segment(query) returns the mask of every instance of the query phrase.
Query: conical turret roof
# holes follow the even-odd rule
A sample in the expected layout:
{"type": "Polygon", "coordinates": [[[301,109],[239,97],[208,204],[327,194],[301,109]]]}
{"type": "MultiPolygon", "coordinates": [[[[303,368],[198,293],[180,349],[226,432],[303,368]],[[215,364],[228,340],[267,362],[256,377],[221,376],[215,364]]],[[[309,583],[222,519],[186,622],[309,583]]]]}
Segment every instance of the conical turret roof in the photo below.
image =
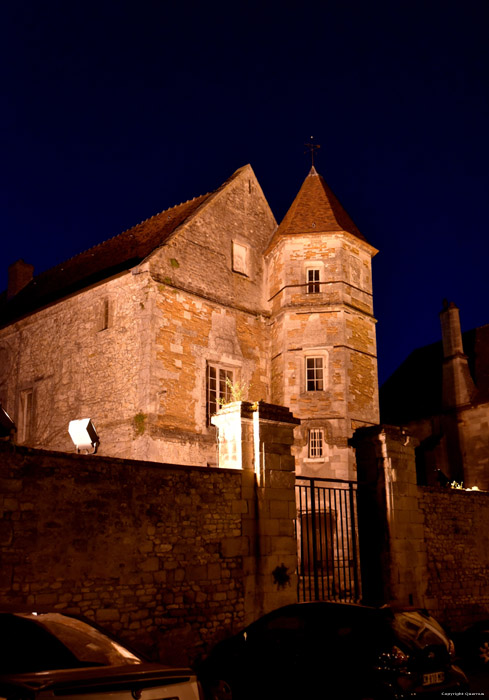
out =
{"type": "Polygon", "coordinates": [[[270,244],[269,248],[275,244],[281,236],[294,234],[309,234],[329,232],[348,232],[363,241],[367,242],[325,181],[323,177],[319,175],[313,165],[310,171],[292,204],[274,235],[270,244]]]}

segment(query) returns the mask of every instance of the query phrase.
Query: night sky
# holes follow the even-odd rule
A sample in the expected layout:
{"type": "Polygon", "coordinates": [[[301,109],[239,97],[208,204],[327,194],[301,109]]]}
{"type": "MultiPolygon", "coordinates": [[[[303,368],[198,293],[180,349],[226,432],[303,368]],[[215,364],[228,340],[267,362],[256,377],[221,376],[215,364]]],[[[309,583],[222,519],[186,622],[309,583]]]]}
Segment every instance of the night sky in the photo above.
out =
{"type": "Polygon", "coordinates": [[[489,3],[485,0],[384,2],[336,0],[319,2],[195,2],[167,0],[151,1],[4,0],[0,9],[2,178],[0,208],[2,239],[1,289],[6,288],[7,266],[20,257],[34,264],[36,273],[43,271],[169,207],[218,187],[238,168],[250,162],[278,221],[282,218],[311,167],[304,143],[312,137],[321,145],[315,164],[368,241],[380,250],[373,264],[380,379],[384,381],[414,348],[440,339],[438,315],[445,297],[460,307],[463,330],[489,323],[488,292],[489,230],[489,3]]]}

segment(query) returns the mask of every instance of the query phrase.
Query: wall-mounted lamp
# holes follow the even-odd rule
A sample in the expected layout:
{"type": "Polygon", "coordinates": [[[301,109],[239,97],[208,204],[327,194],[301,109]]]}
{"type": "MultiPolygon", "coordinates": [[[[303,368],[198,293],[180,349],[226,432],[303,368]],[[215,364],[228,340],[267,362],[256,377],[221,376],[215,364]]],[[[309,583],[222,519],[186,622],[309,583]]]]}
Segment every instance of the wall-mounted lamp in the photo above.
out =
{"type": "Polygon", "coordinates": [[[71,420],[69,426],[69,433],[78,453],[83,450],[87,453],[95,454],[99,443],[99,437],[90,418],[71,420]]]}

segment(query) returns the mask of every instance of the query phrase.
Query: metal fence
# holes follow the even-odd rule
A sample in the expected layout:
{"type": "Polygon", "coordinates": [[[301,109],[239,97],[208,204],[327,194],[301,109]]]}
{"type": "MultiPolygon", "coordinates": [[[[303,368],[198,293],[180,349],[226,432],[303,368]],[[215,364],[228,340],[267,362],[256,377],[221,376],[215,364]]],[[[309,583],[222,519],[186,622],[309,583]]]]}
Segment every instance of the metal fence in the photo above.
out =
{"type": "Polygon", "coordinates": [[[361,598],[361,590],[358,548],[357,482],[335,479],[297,477],[296,485],[298,554],[299,562],[298,597],[300,601],[314,600],[357,601],[361,598]]]}

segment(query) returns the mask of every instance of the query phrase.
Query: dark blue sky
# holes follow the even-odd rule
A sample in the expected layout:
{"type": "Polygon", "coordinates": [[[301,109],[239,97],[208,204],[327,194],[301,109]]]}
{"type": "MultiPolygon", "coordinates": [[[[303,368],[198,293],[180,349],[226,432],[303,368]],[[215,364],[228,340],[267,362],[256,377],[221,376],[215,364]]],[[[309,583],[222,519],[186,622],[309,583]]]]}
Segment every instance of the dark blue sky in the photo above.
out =
{"type": "Polygon", "coordinates": [[[378,326],[379,374],[383,381],[413,348],[439,339],[439,313],[444,296],[460,306],[463,329],[489,323],[488,293],[489,229],[488,197],[489,189],[489,5],[486,0],[361,1],[193,2],[168,0],[106,1],[5,0],[0,10],[2,176],[0,210],[3,249],[0,288],[5,288],[7,265],[21,257],[42,271],[168,207],[217,187],[245,162],[252,165],[278,221],[283,217],[311,166],[303,145],[312,134],[321,147],[316,165],[367,239],[381,251],[374,261],[374,303],[378,326]]]}

